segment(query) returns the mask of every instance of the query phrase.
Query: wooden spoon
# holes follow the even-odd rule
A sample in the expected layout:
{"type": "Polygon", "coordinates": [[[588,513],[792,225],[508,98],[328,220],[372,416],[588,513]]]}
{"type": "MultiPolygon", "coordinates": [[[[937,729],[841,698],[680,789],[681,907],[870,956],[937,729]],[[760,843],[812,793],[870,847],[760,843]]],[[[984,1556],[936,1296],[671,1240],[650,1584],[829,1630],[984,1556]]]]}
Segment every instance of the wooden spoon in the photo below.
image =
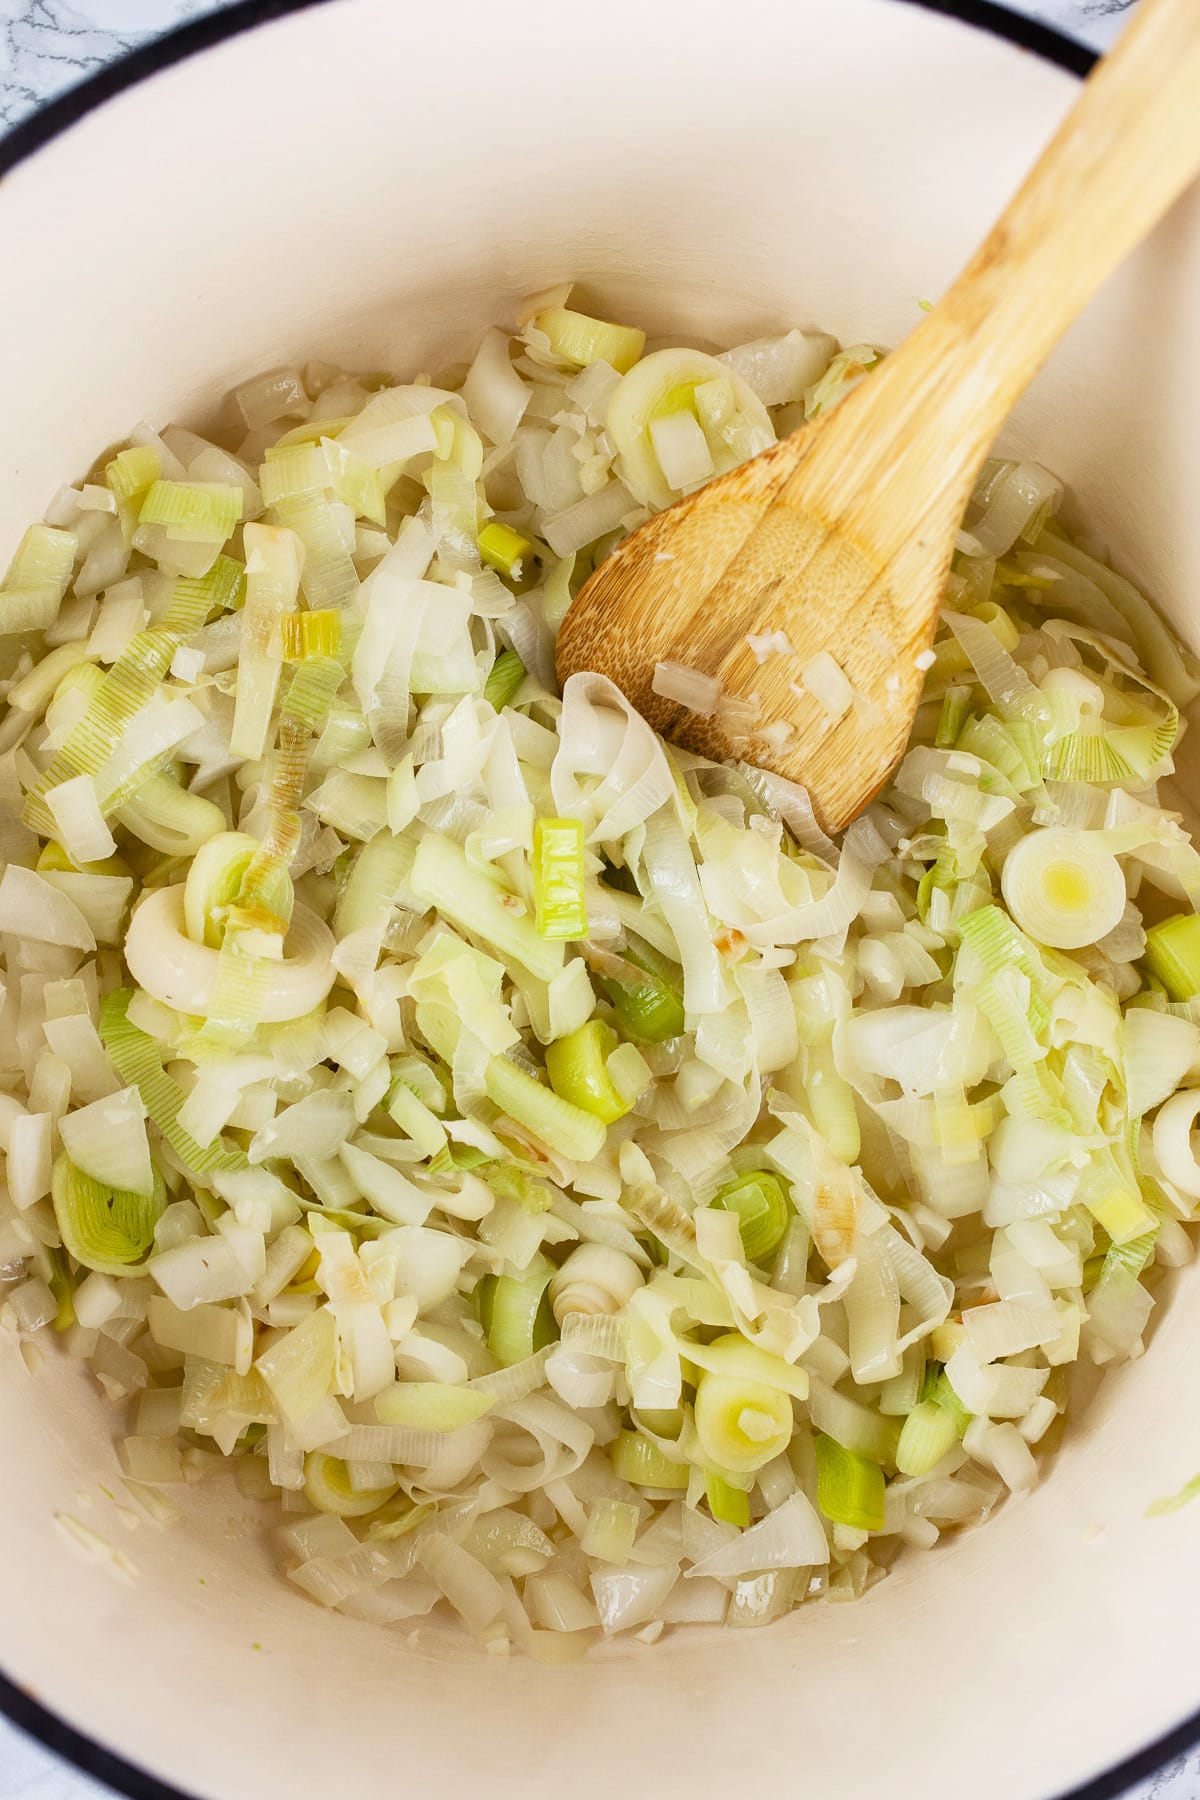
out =
{"type": "Polygon", "coordinates": [[[610,676],[658,731],[686,747],[719,759],[745,753],[714,718],[697,715],[651,690],[657,663],[674,662],[721,679],[725,696],[759,695],[759,725],[782,721],[795,729],[782,750],[751,741],[752,759],[806,786],[825,829],[838,831],[860,812],[884,782],[907,743],[958,527],[986,453],[1018,396],[1102,281],[1158,220],[1200,167],[1200,0],[1144,0],[1113,54],[1099,64],[1054,139],[964,271],[907,341],[830,413],[653,517],[613,551],[586,583],[561,625],[557,654],[559,675],[594,669],[610,676]],[[837,721],[801,685],[801,667],[826,650],[852,682],[856,703],[837,721]],[[772,655],[759,667],[746,636],[785,631],[796,655],[772,655]]]}

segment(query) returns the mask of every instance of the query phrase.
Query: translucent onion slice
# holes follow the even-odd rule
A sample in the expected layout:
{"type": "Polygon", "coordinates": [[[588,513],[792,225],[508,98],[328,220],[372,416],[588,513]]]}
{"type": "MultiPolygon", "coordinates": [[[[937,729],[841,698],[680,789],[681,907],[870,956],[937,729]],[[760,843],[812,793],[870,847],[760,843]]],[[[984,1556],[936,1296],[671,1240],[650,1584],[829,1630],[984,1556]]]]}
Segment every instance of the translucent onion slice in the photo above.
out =
{"type": "Polygon", "coordinates": [[[1095,943],[1118,925],[1124,912],[1127,896],[1125,877],[1117,859],[1086,832],[1051,827],[1031,833],[1016,844],[1004,862],[1002,888],[1006,904],[1021,927],[1036,941],[1058,949],[1075,949],[1095,943]]]}
{"type": "Polygon", "coordinates": [[[1174,1095],[1158,1110],[1153,1129],[1153,1147],[1160,1168],[1168,1180],[1183,1193],[1192,1198],[1200,1198],[1200,1168],[1192,1144],[1192,1135],[1200,1109],[1200,1089],[1184,1089],[1174,1095]]]}
{"type": "MultiPolygon", "coordinates": [[[[188,1015],[208,1015],[220,966],[220,952],[205,945],[193,943],[185,931],[183,888],[177,886],[149,893],[132,917],[126,939],[125,958],[135,982],[154,998],[188,1015]]],[[[336,942],[325,924],[304,906],[296,905],[285,942],[283,960],[273,966],[261,1000],[260,1020],[264,1023],[279,1023],[297,1018],[313,1010],[326,997],[336,975],[331,959],[336,942]]]]}
{"type": "MultiPolygon", "coordinates": [[[[700,351],[673,348],[656,351],[635,363],[614,391],[609,408],[606,430],[618,454],[618,470],[636,500],[660,509],[679,496],[658,458],[651,426],[678,412],[698,410],[697,388],[714,388],[725,404],[710,412],[713,423],[704,434],[718,473],[771,444],[776,437],[769,416],[753,390],[730,368],[700,351]]],[[[687,474],[695,473],[689,460],[687,474]]]]}

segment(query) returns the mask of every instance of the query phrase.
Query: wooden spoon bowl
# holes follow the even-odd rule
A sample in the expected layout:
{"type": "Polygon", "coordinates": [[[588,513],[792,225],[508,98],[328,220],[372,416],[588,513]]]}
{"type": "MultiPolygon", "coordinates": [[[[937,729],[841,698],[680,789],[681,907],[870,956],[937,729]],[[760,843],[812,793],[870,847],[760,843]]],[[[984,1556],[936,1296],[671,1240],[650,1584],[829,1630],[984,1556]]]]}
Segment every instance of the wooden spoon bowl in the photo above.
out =
{"type": "Polygon", "coordinates": [[[1023,389],[1101,282],[1157,221],[1200,168],[1200,0],[1145,0],[1113,53],[1100,63],[1043,156],[961,275],[911,337],[835,409],[651,519],[615,549],[586,582],[563,622],[556,651],[560,679],[585,668],[609,675],[657,730],[688,748],[719,759],[743,755],[808,787],[819,822],[836,832],[857,815],[884,783],[909,739],[957,530],[987,451],[1023,389]],[[655,668],[666,661],[720,679],[722,695],[752,702],[757,735],[746,738],[654,691],[655,668]],[[803,673],[820,651],[832,658],[853,687],[853,703],[838,717],[811,692],[803,673]],[[758,660],[748,638],[785,632],[792,651],[758,660]]]}

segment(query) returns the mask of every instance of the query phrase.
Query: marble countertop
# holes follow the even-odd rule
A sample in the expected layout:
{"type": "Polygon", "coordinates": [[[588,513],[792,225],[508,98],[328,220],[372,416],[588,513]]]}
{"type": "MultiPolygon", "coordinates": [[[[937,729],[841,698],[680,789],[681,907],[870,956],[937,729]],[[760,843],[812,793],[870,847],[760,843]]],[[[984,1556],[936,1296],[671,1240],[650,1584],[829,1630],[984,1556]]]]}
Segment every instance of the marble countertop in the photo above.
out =
{"type": "MultiPolygon", "coordinates": [[[[0,131],[104,63],[187,18],[216,8],[211,0],[45,0],[0,0],[0,131]]],[[[0,1800],[102,1800],[109,1790],[77,1774],[0,1719],[0,1800]]],[[[1113,40],[1131,0],[1008,0],[1011,5],[1101,48],[1113,40]]],[[[1165,1770],[1149,1782],[1131,1790],[1125,1800],[1200,1800],[1200,1751],[1165,1770]]]]}

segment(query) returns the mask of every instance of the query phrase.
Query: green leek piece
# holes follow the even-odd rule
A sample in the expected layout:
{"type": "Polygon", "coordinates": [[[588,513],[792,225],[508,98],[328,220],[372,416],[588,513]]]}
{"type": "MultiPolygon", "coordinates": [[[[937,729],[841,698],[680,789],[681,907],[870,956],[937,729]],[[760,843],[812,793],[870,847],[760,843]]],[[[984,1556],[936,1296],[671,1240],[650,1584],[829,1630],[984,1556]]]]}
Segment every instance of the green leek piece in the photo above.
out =
{"type": "Polygon", "coordinates": [[[975,953],[990,978],[1001,976],[1008,968],[1016,968],[1029,980],[1028,1026],[1035,1035],[1047,1026],[1049,1015],[1044,995],[1048,980],[1046,967],[1034,945],[1001,908],[995,905],[987,905],[961,917],[957,922],[960,937],[975,953]]]}
{"type": "Polygon", "coordinates": [[[561,946],[541,936],[529,916],[510,911],[505,889],[487,873],[471,864],[464,850],[450,838],[431,833],[422,839],[413,862],[409,885],[419,900],[435,906],[443,917],[488,945],[492,952],[505,961],[514,962],[537,979],[549,982],[561,969],[564,961],[561,946]]]}
{"type": "Polygon", "coordinates": [[[669,1408],[642,1408],[638,1410],[638,1422],[646,1430],[661,1438],[666,1438],[674,1441],[680,1439],[687,1417],[683,1405],[669,1408]]]}
{"type": "Polygon", "coordinates": [[[447,1143],[430,1159],[426,1170],[429,1175],[436,1177],[452,1174],[456,1170],[469,1170],[481,1167],[491,1161],[485,1152],[473,1146],[452,1144],[447,1143]]]}
{"type": "Polygon", "coordinates": [[[304,551],[300,580],[304,598],[310,607],[318,608],[326,606],[346,607],[352,604],[358,592],[359,584],[352,553],[345,543],[338,522],[336,504],[310,493],[281,500],[272,510],[279,526],[293,532],[300,541],[304,551]]]}
{"type": "Polygon", "coordinates": [[[1157,1225],[1138,1237],[1122,1243],[1111,1243],[1104,1255],[1101,1264],[1100,1277],[1111,1280],[1124,1271],[1139,1278],[1153,1257],[1158,1233],[1157,1225]]]}
{"type": "Polygon", "coordinates": [[[520,580],[523,560],[532,552],[533,546],[530,540],[509,526],[493,520],[479,530],[478,544],[481,560],[501,574],[513,580],[520,580]]]}
{"type": "Polygon", "coordinates": [[[957,1436],[961,1438],[971,1420],[971,1414],[964,1408],[940,1363],[932,1362],[927,1368],[920,1396],[920,1403],[934,1402],[953,1419],[957,1436]]]}
{"type": "Polygon", "coordinates": [[[1111,1169],[1102,1167],[1099,1173],[1081,1183],[1078,1197],[1107,1234],[1114,1246],[1123,1247],[1141,1240],[1143,1236],[1156,1230],[1157,1221],[1144,1202],[1139,1191],[1124,1178],[1114,1164],[1111,1169]]]}
{"type": "Polygon", "coordinates": [[[931,1399],[918,1403],[905,1417],[896,1452],[897,1467],[902,1476],[917,1477],[928,1474],[942,1459],[958,1440],[959,1434],[954,1416],[931,1399]]]}
{"type": "Polygon", "coordinates": [[[0,633],[7,634],[45,628],[53,621],[72,575],[77,548],[77,539],[73,533],[42,524],[35,524],[26,530],[0,589],[0,633]]]}
{"type": "Polygon", "coordinates": [[[359,930],[370,927],[381,932],[391,916],[399,891],[412,873],[416,849],[412,838],[381,831],[366,842],[353,858],[348,877],[337,901],[335,927],[338,938],[344,938],[359,930]]]}
{"type": "Polygon", "coordinates": [[[374,1542],[391,1542],[408,1534],[437,1514],[437,1502],[424,1501],[414,1505],[408,1496],[402,1493],[397,1495],[382,1508],[366,1529],[366,1540],[374,1542]]]}
{"type": "Polygon", "coordinates": [[[494,1104],[518,1123],[523,1125],[552,1151],[573,1161],[588,1162],[600,1154],[606,1135],[605,1123],[595,1115],[567,1101],[503,1056],[492,1056],[485,1077],[485,1091],[494,1104]]]}
{"type": "Polygon", "coordinates": [[[1200,915],[1177,914],[1147,929],[1144,960],[1149,971],[1160,982],[1172,1000],[1181,1003],[1200,996],[1200,915]]]}
{"type": "Polygon", "coordinates": [[[76,1284],[68,1255],[62,1247],[47,1251],[50,1268],[47,1283],[57,1304],[57,1308],[53,1324],[57,1332],[64,1332],[77,1322],[74,1304],[76,1284]]]}
{"type": "Polygon", "coordinates": [[[101,1002],[98,1030],[109,1061],[123,1083],[137,1087],[149,1117],[185,1165],[196,1174],[243,1169],[249,1165],[244,1151],[222,1145],[218,1139],[202,1149],[178,1123],[178,1115],[185,1097],[182,1089],[166,1074],[157,1045],[151,1037],[130,1024],[127,1014],[135,990],[125,987],[107,994],[101,1002]]]}
{"type": "Polygon", "coordinates": [[[1146,1518],[1155,1518],[1168,1515],[1188,1505],[1200,1496],[1200,1474],[1193,1477],[1173,1495],[1157,1498],[1147,1509],[1146,1518]]]}
{"type": "Polygon", "coordinates": [[[681,978],[677,966],[646,945],[628,943],[622,953],[623,960],[645,973],[645,980],[632,983],[601,976],[599,984],[612,1006],[625,1036],[641,1043],[660,1043],[683,1034],[686,1022],[682,1001],[681,978]]]}
{"type": "Polygon", "coordinates": [[[538,818],[534,828],[532,863],[536,929],[541,937],[559,940],[577,939],[586,935],[587,925],[584,898],[584,865],[583,826],[579,820],[538,818]]]}
{"type": "Polygon", "coordinates": [[[612,1444],[609,1452],[614,1472],[620,1478],[636,1486],[666,1489],[684,1490],[689,1486],[690,1472],[688,1464],[671,1460],[659,1447],[636,1431],[622,1430],[612,1444]]]}
{"type": "Polygon", "coordinates": [[[322,443],[337,499],[350,507],[357,517],[363,517],[382,529],[386,529],[387,518],[385,489],[380,471],[350,449],[330,437],[324,437],[322,443]]]}
{"type": "Polygon", "coordinates": [[[606,361],[621,374],[625,373],[641,358],[645,345],[645,333],[639,329],[596,319],[588,315],[559,306],[547,308],[535,317],[533,324],[549,338],[551,353],[560,360],[582,367],[598,361],[606,361]]]}
{"type": "Polygon", "coordinates": [[[1014,965],[1036,986],[1045,982],[1046,972],[1040,957],[1031,942],[1002,909],[994,905],[988,905],[964,916],[957,921],[960,935],[971,947],[989,975],[997,974],[1014,965]]]}
{"type": "Polygon", "coordinates": [[[715,1471],[706,1470],[704,1475],[706,1496],[712,1517],[718,1521],[732,1524],[744,1529],[750,1525],[749,1495],[741,1489],[734,1486],[715,1471]]]}
{"type": "Polygon", "coordinates": [[[263,500],[268,509],[280,501],[299,496],[318,497],[332,489],[333,478],[329,460],[322,445],[307,443],[268,446],[260,471],[260,487],[263,500]]]}
{"type": "Polygon", "coordinates": [[[362,1517],[375,1512],[393,1498],[397,1491],[397,1483],[380,1489],[357,1490],[351,1485],[346,1463],[338,1458],[311,1451],[305,1458],[304,1473],[304,1493],[311,1505],[318,1511],[344,1517],[362,1517]]]}
{"type": "Polygon", "coordinates": [[[244,535],[247,563],[247,587],[236,676],[234,716],[230,732],[230,754],[245,760],[260,760],[268,750],[270,724],[279,685],[281,663],[273,645],[285,616],[295,611],[304,551],[295,534],[286,529],[255,523],[246,525],[244,535]]]}
{"type": "MultiPolygon", "coordinates": [[[[225,937],[226,915],[238,901],[246,873],[261,847],[260,841],[245,833],[224,831],[210,839],[198,850],[189,868],[184,893],[184,913],[187,935],[194,942],[219,949],[225,937]]],[[[286,926],[290,920],[292,908],[292,885],[284,870],[279,870],[266,910],[286,926]]]]}
{"type": "Polygon", "coordinates": [[[562,1098],[611,1125],[629,1110],[608,1074],[605,1061],[618,1044],[617,1034],[601,1020],[593,1018],[573,1032],[549,1045],[545,1052],[546,1069],[552,1087],[562,1098]]]}
{"type": "Polygon", "coordinates": [[[48,840],[39,853],[35,869],[40,871],[96,874],[129,878],[131,874],[130,867],[121,856],[116,855],[99,860],[77,864],[70,859],[62,845],[55,840],[48,840]]]}
{"type": "Polygon", "coordinates": [[[882,1531],[884,1524],[885,1477],[879,1465],[866,1457],[841,1445],[828,1436],[818,1433],[815,1437],[818,1509],[831,1521],[861,1531],[882,1531]]]}
{"type": "Polygon", "coordinates": [[[384,1100],[385,1110],[401,1131],[419,1147],[423,1155],[432,1159],[448,1148],[446,1131],[437,1115],[402,1077],[395,1077],[384,1100]]]}
{"type": "Polygon", "coordinates": [[[70,583],[76,557],[81,554],[76,533],[43,523],[36,523],[26,528],[1,585],[7,595],[45,593],[57,605],[70,583]]]}
{"type": "MultiPolygon", "coordinates": [[[[243,563],[223,554],[218,556],[206,575],[200,578],[190,578],[187,583],[207,599],[209,616],[214,618],[224,612],[240,610],[245,601],[245,568],[243,563]]],[[[176,593],[184,583],[182,578],[176,585],[176,593]]]]}
{"type": "Polygon", "coordinates": [[[480,1286],[486,1290],[480,1295],[480,1316],[491,1353],[502,1366],[510,1366],[529,1357],[558,1337],[558,1328],[550,1304],[548,1289],[555,1272],[554,1265],[540,1252],[520,1274],[486,1278],[480,1286]]]}
{"type": "MultiPolygon", "coordinates": [[[[488,1061],[484,1081],[486,1096],[513,1120],[522,1125],[552,1152],[576,1162],[590,1162],[601,1152],[607,1131],[603,1121],[569,1102],[503,1055],[492,1055],[488,1061]]],[[[446,1007],[418,1003],[417,1026],[423,1037],[444,1063],[452,1068],[461,1030],[461,1024],[446,1007]]]]}
{"type": "Polygon", "coordinates": [[[404,1381],[384,1390],[375,1399],[376,1415],[382,1423],[420,1430],[449,1431],[474,1422],[495,1404],[494,1396],[467,1387],[438,1382],[404,1381]]]}
{"type": "Polygon", "coordinates": [[[148,703],[166,675],[176,650],[207,620],[212,604],[213,589],[209,578],[178,578],[173,585],[171,601],[159,626],[135,634],[99,684],[83,718],[74,727],[29,792],[23,814],[24,821],[43,837],[54,836],[54,822],[43,797],[54,787],[80,774],[95,776],[107,760],[127,723],[148,703]]]}
{"type": "Polygon", "coordinates": [[[807,1057],[805,1092],[813,1124],[835,1156],[849,1166],[857,1162],[861,1149],[861,1132],[853,1089],[837,1068],[830,1043],[809,1047],[807,1057]]]}
{"type": "Polygon", "coordinates": [[[240,487],[218,483],[180,482],[156,479],[149,488],[139,510],[139,525],[161,525],[170,536],[191,541],[224,543],[241,519],[243,510],[243,494],[240,487]]]}
{"type": "Polygon", "coordinates": [[[162,1174],[154,1168],[152,1192],[147,1196],[108,1187],[82,1172],[64,1155],[59,1156],[52,1172],[52,1204],[64,1246],[76,1263],[114,1277],[138,1274],[154,1246],[154,1229],[168,1201],[162,1174]]]}
{"type": "Polygon", "coordinates": [[[918,884],[916,900],[918,915],[922,922],[927,922],[932,901],[935,891],[949,892],[955,888],[959,880],[957,852],[948,844],[938,850],[935,860],[926,870],[918,884]]]}
{"type": "Polygon", "coordinates": [[[342,613],[334,607],[283,614],[280,621],[282,649],[284,660],[294,662],[317,657],[340,657],[342,649],[342,613]]]}
{"type": "Polygon", "coordinates": [[[944,697],[935,740],[936,747],[954,749],[967,718],[972,689],[968,686],[956,686],[948,689],[944,697]]]}
{"type": "Polygon", "coordinates": [[[791,1397],[780,1389],[752,1379],[704,1371],[699,1374],[694,1409],[696,1430],[706,1461],[738,1474],[758,1470],[786,1449],[793,1435],[794,1417],[791,1397]]]}
{"type": "Polygon", "coordinates": [[[751,1263],[762,1263],[780,1245],[792,1214],[778,1176],[766,1171],[750,1171],[723,1185],[713,1197],[712,1206],[737,1214],[744,1252],[751,1263]]]}
{"type": "MultiPolygon", "coordinates": [[[[438,1070],[432,1062],[410,1050],[404,1054],[391,1059],[391,1068],[397,1084],[403,1083],[423,1104],[428,1110],[440,1117],[445,1113],[449,1102],[449,1075],[438,1070]]],[[[472,1148],[471,1153],[477,1161],[486,1159],[486,1153],[472,1148]]],[[[465,1153],[468,1146],[459,1146],[465,1153]]],[[[473,1166],[461,1162],[458,1166],[473,1166]]]]}
{"type": "MultiPolygon", "coordinates": [[[[261,926],[264,916],[285,930],[291,915],[291,886],[289,870],[301,837],[300,805],[314,735],[323,725],[345,671],[335,657],[313,654],[302,661],[292,678],[280,713],[278,743],[268,794],[269,826],[265,839],[257,845],[244,870],[233,906],[251,927],[261,926]]],[[[231,968],[223,967],[218,977],[218,988],[241,985],[241,977],[231,968]]],[[[223,960],[227,943],[231,956],[237,946],[235,933],[223,940],[223,960]]],[[[258,977],[260,988],[269,972],[263,968],[258,977]]]]}
{"type": "Polygon", "coordinates": [[[555,1190],[546,1179],[531,1169],[516,1163],[494,1161],[488,1165],[484,1179],[495,1194],[511,1200],[523,1210],[535,1215],[548,1211],[553,1207],[556,1196],[555,1190]]]}
{"type": "Polygon", "coordinates": [[[12,589],[0,586],[0,636],[9,636],[46,630],[56,618],[60,603],[51,587],[44,585],[33,589],[12,589]]]}
{"type": "Polygon", "coordinates": [[[120,452],[105,466],[105,481],[120,506],[136,501],[139,508],[150,488],[161,476],[161,460],[157,451],[150,445],[128,447],[120,452]]]}
{"type": "Polygon", "coordinates": [[[499,712],[511,703],[526,678],[527,670],[515,651],[507,649],[498,656],[487,679],[484,690],[484,699],[499,712]]]}

